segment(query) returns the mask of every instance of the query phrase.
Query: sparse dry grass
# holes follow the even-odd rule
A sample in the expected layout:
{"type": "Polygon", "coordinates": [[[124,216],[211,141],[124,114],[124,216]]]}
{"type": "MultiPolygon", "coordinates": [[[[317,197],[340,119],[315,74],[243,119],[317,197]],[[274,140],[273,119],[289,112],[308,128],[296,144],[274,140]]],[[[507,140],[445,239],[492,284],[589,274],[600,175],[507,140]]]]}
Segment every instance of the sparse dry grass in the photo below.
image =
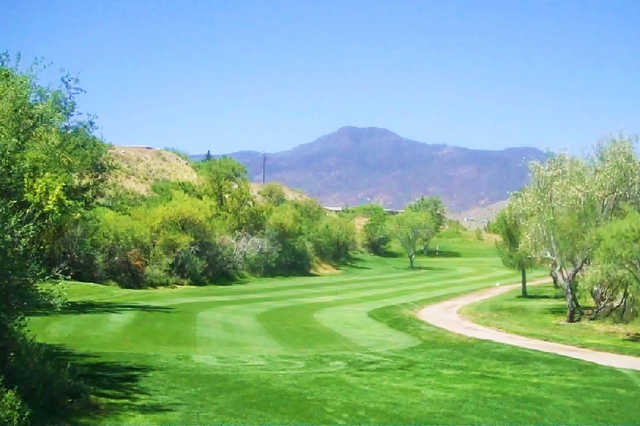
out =
{"type": "Polygon", "coordinates": [[[110,149],[109,154],[116,164],[118,169],[112,174],[112,181],[126,189],[141,194],[148,194],[153,182],[163,179],[177,181],[195,182],[197,178],[196,172],[187,161],[174,153],[162,150],[140,147],[131,147],[115,146],[110,149]]]}
{"type": "MultiPolygon", "coordinates": [[[[286,200],[297,200],[299,201],[311,198],[302,191],[296,189],[290,188],[281,183],[277,182],[276,183],[281,186],[284,192],[286,200]]],[[[259,193],[263,186],[263,183],[250,182],[250,189],[253,196],[259,200],[263,200],[259,193]]]]}

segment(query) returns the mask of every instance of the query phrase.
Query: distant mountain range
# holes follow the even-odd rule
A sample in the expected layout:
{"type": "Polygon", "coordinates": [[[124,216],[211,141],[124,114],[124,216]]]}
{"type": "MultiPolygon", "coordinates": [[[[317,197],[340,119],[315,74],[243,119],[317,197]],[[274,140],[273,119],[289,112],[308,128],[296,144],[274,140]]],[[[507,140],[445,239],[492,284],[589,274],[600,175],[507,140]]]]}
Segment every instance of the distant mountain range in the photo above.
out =
{"type": "MultiPolygon", "coordinates": [[[[281,182],[293,188],[298,188],[315,197],[324,205],[341,206],[375,202],[389,208],[400,208],[421,196],[439,195],[450,210],[455,212],[486,205],[506,199],[510,193],[522,187],[528,179],[528,163],[532,161],[543,161],[548,155],[535,148],[510,148],[498,151],[470,149],[439,144],[428,144],[404,138],[386,129],[372,127],[366,128],[344,127],[312,142],[300,145],[288,151],[266,154],[266,180],[281,182]]],[[[227,154],[246,166],[250,180],[257,182],[262,180],[262,153],[253,151],[241,151],[227,154]]],[[[200,161],[205,155],[196,155],[191,158],[200,161]]]]}

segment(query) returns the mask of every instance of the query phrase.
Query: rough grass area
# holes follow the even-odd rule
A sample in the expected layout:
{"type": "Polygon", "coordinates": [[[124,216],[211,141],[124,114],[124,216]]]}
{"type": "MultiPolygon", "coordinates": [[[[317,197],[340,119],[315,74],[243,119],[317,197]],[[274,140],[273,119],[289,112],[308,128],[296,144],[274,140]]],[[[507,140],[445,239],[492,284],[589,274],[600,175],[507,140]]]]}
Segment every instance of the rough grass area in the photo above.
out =
{"type": "Polygon", "coordinates": [[[529,298],[522,298],[518,289],[496,297],[467,306],[461,310],[461,314],[477,323],[516,334],[588,348],[636,356],[640,356],[640,320],[628,324],[617,323],[610,319],[592,321],[586,318],[577,323],[566,323],[566,307],[562,291],[554,288],[552,284],[529,287],[529,298]]]}
{"type": "Polygon", "coordinates": [[[158,180],[163,180],[195,182],[197,178],[196,173],[187,160],[172,152],[156,149],[141,147],[134,147],[114,146],[108,151],[116,166],[116,170],[111,179],[124,188],[133,192],[145,195],[149,193],[152,184],[158,180]]]}
{"type": "Polygon", "coordinates": [[[419,257],[416,270],[409,270],[404,256],[373,257],[363,255],[337,275],[264,279],[226,287],[183,288],[134,291],[89,284],[70,283],[69,292],[72,302],[63,313],[30,318],[30,328],[38,340],[61,346],[75,353],[75,362],[81,362],[99,408],[68,421],[117,424],[302,423],[634,423],[640,415],[637,398],[640,374],[598,366],[572,359],[466,338],[429,326],[414,317],[423,305],[502,282],[517,281],[518,274],[502,267],[491,244],[463,239],[438,240],[440,257],[419,257]]]}

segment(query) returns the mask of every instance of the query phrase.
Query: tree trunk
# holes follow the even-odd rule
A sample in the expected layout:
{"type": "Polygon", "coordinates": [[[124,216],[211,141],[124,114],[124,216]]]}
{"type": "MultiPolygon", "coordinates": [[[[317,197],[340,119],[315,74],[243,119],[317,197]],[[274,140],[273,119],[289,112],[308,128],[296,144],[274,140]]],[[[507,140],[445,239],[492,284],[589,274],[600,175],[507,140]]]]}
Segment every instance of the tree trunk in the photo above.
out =
{"type": "Polygon", "coordinates": [[[580,310],[580,306],[577,300],[573,284],[570,282],[566,284],[566,288],[564,286],[565,298],[567,305],[567,316],[566,321],[569,323],[573,323],[580,319],[576,317],[580,310]]]}
{"type": "Polygon", "coordinates": [[[554,288],[559,289],[557,288],[561,288],[560,287],[558,283],[558,279],[557,274],[553,271],[551,271],[550,275],[551,275],[553,282],[554,288]]]}
{"type": "Polygon", "coordinates": [[[408,257],[409,257],[410,265],[411,269],[415,268],[414,267],[415,253],[410,253],[408,257]]]}
{"type": "Polygon", "coordinates": [[[523,268],[521,270],[521,293],[522,297],[526,297],[528,296],[527,291],[527,287],[526,270],[527,269],[523,268]]]}

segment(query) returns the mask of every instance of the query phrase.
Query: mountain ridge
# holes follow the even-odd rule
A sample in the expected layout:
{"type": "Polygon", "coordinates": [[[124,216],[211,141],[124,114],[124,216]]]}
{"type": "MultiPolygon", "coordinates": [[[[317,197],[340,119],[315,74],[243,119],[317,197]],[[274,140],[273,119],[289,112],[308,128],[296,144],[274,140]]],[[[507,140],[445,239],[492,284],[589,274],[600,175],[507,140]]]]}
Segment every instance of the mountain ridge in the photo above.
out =
{"type": "MultiPolygon", "coordinates": [[[[528,162],[541,161],[548,157],[545,153],[534,147],[515,147],[498,150],[481,150],[442,144],[430,144],[405,138],[387,129],[376,127],[364,127],[344,126],[334,132],[322,136],[313,141],[299,145],[288,150],[266,154],[266,177],[268,181],[279,181],[289,186],[303,190],[324,204],[333,205],[355,205],[374,201],[386,207],[399,208],[421,196],[439,195],[451,211],[461,211],[507,199],[509,193],[522,187],[528,179],[528,162]]],[[[250,181],[262,181],[262,153],[255,151],[238,151],[227,155],[246,165],[250,181]]],[[[194,156],[195,160],[204,156],[194,156]]]]}

